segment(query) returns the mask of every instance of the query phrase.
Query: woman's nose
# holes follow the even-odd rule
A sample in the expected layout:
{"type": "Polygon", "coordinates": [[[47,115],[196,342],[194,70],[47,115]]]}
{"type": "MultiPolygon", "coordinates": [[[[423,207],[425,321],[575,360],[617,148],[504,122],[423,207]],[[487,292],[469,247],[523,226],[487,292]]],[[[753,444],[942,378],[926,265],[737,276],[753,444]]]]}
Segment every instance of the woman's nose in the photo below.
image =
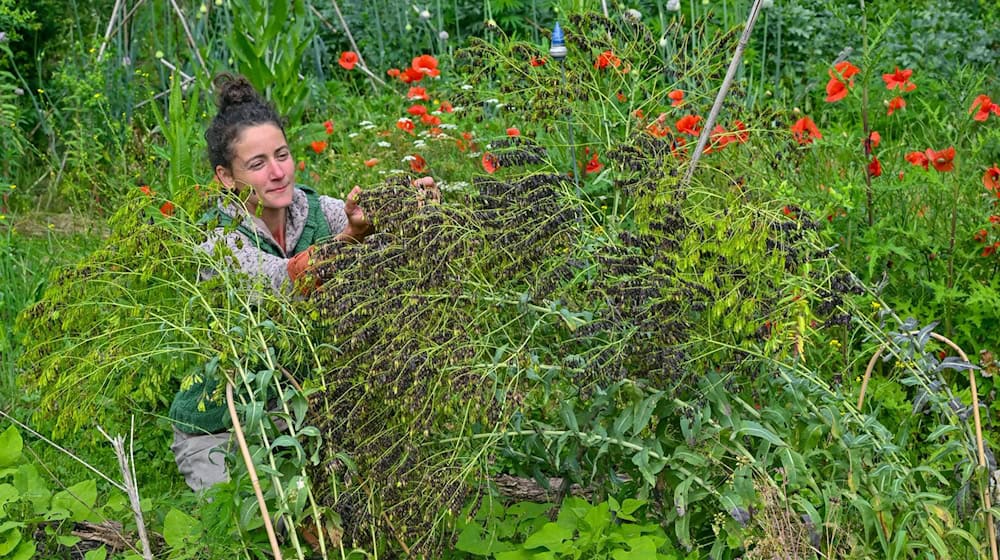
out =
{"type": "Polygon", "coordinates": [[[276,160],[271,160],[270,165],[270,172],[272,177],[276,179],[284,178],[285,172],[280,162],[276,160]]]}

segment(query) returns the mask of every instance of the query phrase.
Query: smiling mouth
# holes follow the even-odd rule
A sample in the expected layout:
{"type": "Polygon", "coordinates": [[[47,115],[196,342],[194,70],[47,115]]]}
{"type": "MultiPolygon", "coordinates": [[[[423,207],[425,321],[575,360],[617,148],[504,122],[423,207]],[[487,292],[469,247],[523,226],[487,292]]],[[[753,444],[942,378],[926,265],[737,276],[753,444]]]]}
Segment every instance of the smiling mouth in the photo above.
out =
{"type": "Polygon", "coordinates": [[[280,187],[268,190],[267,192],[270,193],[276,193],[285,191],[289,186],[287,184],[280,187]]]}

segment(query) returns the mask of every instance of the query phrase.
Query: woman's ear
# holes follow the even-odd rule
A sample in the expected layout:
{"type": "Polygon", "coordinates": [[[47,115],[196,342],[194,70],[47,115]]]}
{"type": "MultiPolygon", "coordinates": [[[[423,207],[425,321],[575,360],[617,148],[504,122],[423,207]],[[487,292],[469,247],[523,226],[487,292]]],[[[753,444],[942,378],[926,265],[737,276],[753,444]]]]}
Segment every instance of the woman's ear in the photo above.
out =
{"type": "Polygon", "coordinates": [[[235,179],[229,169],[221,165],[217,165],[215,169],[215,174],[217,178],[224,187],[231,190],[235,188],[235,179]]]}

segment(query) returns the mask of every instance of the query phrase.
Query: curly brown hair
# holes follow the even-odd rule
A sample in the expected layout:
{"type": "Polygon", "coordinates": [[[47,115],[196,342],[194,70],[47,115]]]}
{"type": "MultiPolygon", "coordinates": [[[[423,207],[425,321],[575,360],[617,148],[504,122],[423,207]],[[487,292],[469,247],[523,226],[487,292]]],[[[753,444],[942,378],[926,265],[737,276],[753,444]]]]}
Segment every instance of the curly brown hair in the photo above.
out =
{"type": "Polygon", "coordinates": [[[213,78],[213,85],[217,93],[218,111],[205,133],[208,156],[213,169],[220,165],[230,169],[234,155],[232,145],[244,128],[264,124],[273,124],[285,133],[285,122],[271,103],[267,101],[244,76],[237,76],[227,73],[222,73],[213,78]]]}

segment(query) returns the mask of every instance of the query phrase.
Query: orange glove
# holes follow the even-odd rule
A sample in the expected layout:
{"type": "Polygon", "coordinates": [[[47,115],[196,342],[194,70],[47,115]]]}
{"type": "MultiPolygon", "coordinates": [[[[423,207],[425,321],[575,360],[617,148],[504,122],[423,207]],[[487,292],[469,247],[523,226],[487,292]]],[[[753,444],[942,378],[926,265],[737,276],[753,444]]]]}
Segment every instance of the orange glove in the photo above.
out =
{"type": "Polygon", "coordinates": [[[287,266],[288,275],[293,283],[298,283],[298,281],[310,267],[310,263],[314,247],[310,245],[307,249],[294,256],[288,261],[287,266]]]}

